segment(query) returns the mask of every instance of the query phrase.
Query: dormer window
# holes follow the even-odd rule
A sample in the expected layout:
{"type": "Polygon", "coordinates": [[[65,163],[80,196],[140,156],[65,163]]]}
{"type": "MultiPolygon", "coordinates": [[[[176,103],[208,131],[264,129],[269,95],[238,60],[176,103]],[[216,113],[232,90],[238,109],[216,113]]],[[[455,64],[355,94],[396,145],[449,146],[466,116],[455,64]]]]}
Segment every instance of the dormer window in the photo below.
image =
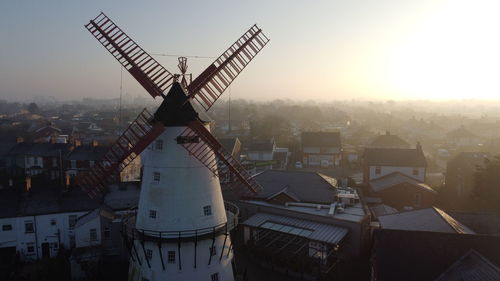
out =
{"type": "Polygon", "coordinates": [[[376,166],[375,169],[375,173],[376,175],[380,175],[381,173],[381,167],[380,166],[376,166]]]}

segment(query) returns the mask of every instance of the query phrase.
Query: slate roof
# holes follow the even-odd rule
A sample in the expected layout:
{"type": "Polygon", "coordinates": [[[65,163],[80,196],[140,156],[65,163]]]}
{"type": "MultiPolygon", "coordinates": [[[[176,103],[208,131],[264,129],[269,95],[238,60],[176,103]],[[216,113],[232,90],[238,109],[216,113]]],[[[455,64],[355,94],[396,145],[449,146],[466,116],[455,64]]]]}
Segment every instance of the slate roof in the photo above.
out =
{"type": "Polygon", "coordinates": [[[470,250],[469,252],[462,257],[443,273],[434,281],[465,281],[463,280],[472,281],[500,281],[500,268],[474,250],[470,250]]]}
{"type": "Polygon", "coordinates": [[[414,167],[426,167],[427,163],[424,155],[422,150],[418,148],[412,149],[383,148],[382,148],[366,148],[363,155],[364,163],[369,166],[391,166],[414,167]]]}
{"type": "Polygon", "coordinates": [[[71,151],[67,157],[68,160],[89,161],[94,161],[98,160],[108,151],[109,147],[110,146],[96,146],[86,145],[84,146],[80,146],[75,148],[71,151]]]}
{"type": "Polygon", "coordinates": [[[472,138],[477,137],[475,134],[468,130],[463,126],[460,127],[447,133],[447,137],[452,138],[472,138]]]}
{"type": "Polygon", "coordinates": [[[343,238],[347,235],[348,229],[332,225],[319,223],[308,220],[303,220],[286,216],[282,216],[266,213],[257,213],[242,223],[244,225],[269,229],[276,231],[305,237],[311,240],[333,244],[337,244],[341,242],[343,238]],[[300,229],[304,229],[306,231],[299,232],[300,229]],[[266,225],[267,222],[270,222],[269,226],[266,225]],[[268,227],[274,224],[272,228],[268,227]]]}
{"type": "Polygon", "coordinates": [[[102,202],[114,210],[125,210],[137,207],[139,199],[140,187],[140,182],[123,183],[127,189],[120,189],[115,185],[110,185],[104,199],[98,198],[91,199],[86,193],[79,188],[70,188],[69,191],[63,192],[57,187],[34,187],[27,193],[14,188],[5,188],[0,191],[0,218],[58,213],[90,211],[100,207],[102,202]]]}
{"type": "Polygon", "coordinates": [[[303,132],[301,136],[302,143],[302,147],[333,147],[340,148],[341,146],[340,132],[303,132]]]}
{"type": "Polygon", "coordinates": [[[477,166],[482,166],[485,164],[485,160],[490,158],[491,154],[490,153],[482,152],[461,152],[448,162],[456,165],[469,166],[473,168],[477,166]]]}
{"type": "Polygon", "coordinates": [[[273,139],[269,139],[271,140],[255,140],[250,143],[247,147],[249,151],[271,151],[274,149],[274,145],[275,143],[273,139]]]}
{"type": "Polygon", "coordinates": [[[324,203],[329,204],[333,201],[336,194],[336,180],[327,176],[314,172],[293,172],[287,171],[267,170],[254,176],[254,178],[264,189],[255,196],[259,198],[265,199],[281,191],[286,187],[288,191],[292,193],[302,202],[324,203]]]}
{"type": "Polygon", "coordinates": [[[397,185],[404,184],[404,183],[416,186],[420,188],[425,191],[436,193],[432,188],[424,183],[422,183],[413,178],[399,172],[393,172],[393,173],[374,179],[369,182],[370,188],[375,192],[379,192],[383,190],[388,189],[397,185]]]}
{"type": "Polygon", "coordinates": [[[59,157],[61,151],[63,157],[69,150],[72,144],[64,143],[26,143],[22,142],[24,143],[19,143],[12,147],[8,154],[12,156],[17,155],[31,155],[45,157],[59,157]]]}
{"type": "Polygon", "coordinates": [[[409,148],[410,144],[398,136],[396,135],[391,134],[387,131],[386,134],[376,136],[371,143],[370,146],[375,147],[386,148],[397,147],[406,148],[404,147],[409,148]]]}
{"type": "Polygon", "coordinates": [[[430,208],[408,211],[398,213],[378,216],[381,228],[386,229],[410,230],[419,231],[428,231],[467,234],[474,234],[474,232],[467,227],[456,220],[445,212],[435,207],[430,208]]]}
{"type": "Polygon", "coordinates": [[[374,230],[374,239],[372,260],[375,278],[379,281],[431,281],[436,279],[448,268],[464,255],[472,249],[476,251],[489,260],[497,266],[500,264],[500,236],[478,235],[432,232],[379,229],[374,230]]]}

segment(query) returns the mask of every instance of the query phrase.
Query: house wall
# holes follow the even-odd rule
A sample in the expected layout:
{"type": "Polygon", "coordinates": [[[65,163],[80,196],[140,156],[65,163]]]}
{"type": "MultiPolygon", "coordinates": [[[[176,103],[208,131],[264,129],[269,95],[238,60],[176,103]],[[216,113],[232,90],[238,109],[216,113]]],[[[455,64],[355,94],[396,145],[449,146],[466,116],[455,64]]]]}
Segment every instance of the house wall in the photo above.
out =
{"type": "Polygon", "coordinates": [[[403,210],[404,207],[412,207],[417,209],[422,208],[428,208],[433,206],[436,199],[437,194],[433,192],[424,190],[420,187],[415,186],[407,183],[403,183],[387,189],[377,192],[373,192],[372,195],[378,197],[382,198],[382,202],[385,204],[398,209],[399,210],[403,210]],[[420,198],[420,204],[417,204],[417,196],[421,197],[420,198]]]}
{"type": "Polygon", "coordinates": [[[249,151],[247,154],[247,159],[251,161],[269,161],[273,160],[273,151],[249,151]]]}
{"type": "Polygon", "coordinates": [[[399,172],[415,179],[421,182],[425,182],[425,175],[426,171],[425,167],[413,167],[391,166],[379,166],[381,169],[380,174],[377,174],[376,171],[377,166],[369,166],[368,171],[367,171],[369,176],[368,181],[379,178],[386,175],[396,172],[399,172]],[[418,175],[413,175],[413,170],[415,169],[419,170],[418,171],[418,175]]]}
{"type": "Polygon", "coordinates": [[[93,219],[89,221],[84,224],[75,227],[75,240],[77,248],[84,247],[99,245],[101,244],[102,231],[101,230],[101,218],[98,213],[93,219]],[[96,239],[91,241],[91,234],[90,236],[91,229],[95,229],[96,233],[96,239]]]}
{"type": "Polygon", "coordinates": [[[324,160],[328,161],[330,167],[331,166],[336,166],[340,165],[341,155],[339,154],[309,154],[305,153],[304,155],[303,153],[303,160],[304,164],[311,166],[319,166],[321,165],[321,161],[324,160]]]}
{"type": "Polygon", "coordinates": [[[31,216],[16,217],[0,219],[0,225],[8,224],[12,225],[12,231],[2,231],[0,228],[0,248],[11,247],[15,246],[22,260],[33,260],[42,257],[42,244],[49,243],[49,256],[55,256],[61,247],[70,248],[70,244],[71,236],[74,236],[74,230],[69,228],[69,215],[81,216],[86,212],[71,212],[69,213],[61,213],[31,216]],[[26,233],[25,224],[32,221],[34,231],[31,233],[26,233]],[[28,249],[32,244],[35,250],[29,253],[28,249]]]}

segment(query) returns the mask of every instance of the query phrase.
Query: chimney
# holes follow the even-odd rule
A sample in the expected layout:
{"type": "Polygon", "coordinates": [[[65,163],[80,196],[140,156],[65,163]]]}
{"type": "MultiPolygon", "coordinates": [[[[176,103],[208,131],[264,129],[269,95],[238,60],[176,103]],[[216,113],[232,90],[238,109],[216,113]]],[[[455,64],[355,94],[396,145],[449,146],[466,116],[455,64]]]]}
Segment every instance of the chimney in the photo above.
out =
{"type": "Polygon", "coordinates": [[[98,146],[98,141],[96,140],[92,140],[91,142],[91,146],[94,147],[98,146]]]}
{"type": "Polygon", "coordinates": [[[16,138],[16,143],[23,143],[24,142],[24,138],[20,136],[16,138]]]}
{"type": "Polygon", "coordinates": [[[420,142],[418,141],[417,140],[416,149],[421,150],[422,150],[422,147],[420,142]]]}

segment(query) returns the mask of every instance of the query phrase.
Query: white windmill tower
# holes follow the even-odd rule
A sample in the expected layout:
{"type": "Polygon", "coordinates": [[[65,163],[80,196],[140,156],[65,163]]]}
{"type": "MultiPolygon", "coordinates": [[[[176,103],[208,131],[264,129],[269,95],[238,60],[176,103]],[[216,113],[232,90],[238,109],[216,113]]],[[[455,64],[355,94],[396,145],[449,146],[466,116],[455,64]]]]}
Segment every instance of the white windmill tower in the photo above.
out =
{"type": "Polygon", "coordinates": [[[207,111],[243,69],[269,41],[257,26],[253,26],[246,32],[189,85],[184,77],[187,67],[185,58],[180,58],[181,84],[177,81],[179,76],[170,73],[140,47],[102,12],[85,26],[94,36],[153,97],[162,96],[164,100],[153,116],[146,109],[138,116],[105,155],[79,183],[92,198],[103,189],[113,174],[122,170],[144,150],[144,167],[139,204],[136,215],[128,220],[125,226],[126,240],[130,255],[129,278],[136,281],[171,280],[233,280],[232,257],[232,245],[229,233],[237,224],[238,209],[233,205],[224,203],[218,178],[230,173],[247,187],[247,192],[254,193],[261,188],[245,171],[238,161],[233,158],[210,133],[208,122],[202,121],[190,103],[193,98],[207,111]]]}

